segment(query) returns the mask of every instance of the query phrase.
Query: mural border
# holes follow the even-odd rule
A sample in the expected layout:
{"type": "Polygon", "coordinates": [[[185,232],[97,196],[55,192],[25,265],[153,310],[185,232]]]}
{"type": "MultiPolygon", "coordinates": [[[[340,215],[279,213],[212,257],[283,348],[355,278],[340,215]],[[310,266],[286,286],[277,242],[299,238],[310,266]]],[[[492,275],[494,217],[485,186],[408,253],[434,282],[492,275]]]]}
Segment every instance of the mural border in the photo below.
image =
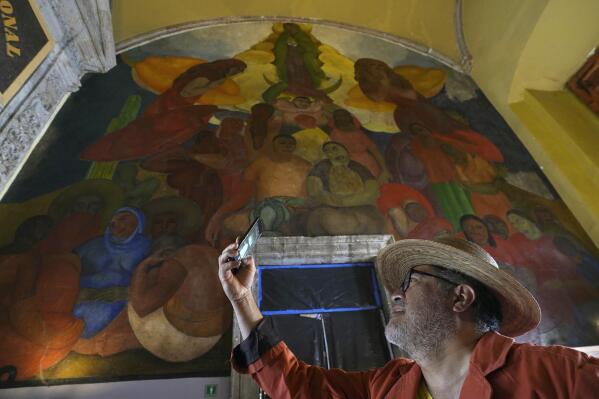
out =
{"type": "Polygon", "coordinates": [[[116,54],[119,54],[154,41],[201,28],[230,24],[260,22],[291,22],[324,26],[347,30],[368,35],[395,44],[422,55],[430,57],[437,61],[458,72],[468,74],[468,73],[460,64],[449,57],[433,49],[404,38],[377,30],[324,19],[301,17],[263,16],[244,16],[242,17],[227,17],[189,22],[169,26],[150,31],[116,43],[116,54]]]}

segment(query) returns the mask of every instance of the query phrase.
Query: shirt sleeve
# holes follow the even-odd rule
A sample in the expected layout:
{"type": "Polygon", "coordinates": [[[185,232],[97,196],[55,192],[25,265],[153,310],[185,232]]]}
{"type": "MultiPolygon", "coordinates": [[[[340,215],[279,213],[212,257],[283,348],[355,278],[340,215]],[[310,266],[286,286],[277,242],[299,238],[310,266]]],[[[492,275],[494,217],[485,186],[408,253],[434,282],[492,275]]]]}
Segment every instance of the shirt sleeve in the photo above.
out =
{"type": "Polygon", "coordinates": [[[264,318],[251,332],[247,338],[234,348],[232,355],[232,364],[236,370],[243,373],[247,373],[248,367],[259,359],[265,353],[281,341],[273,325],[271,318],[264,318]]]}
{"type": "Polygon", "coordinates": [[[369,384],[376,371],[358,372],[348,372],[338,369],[327,369],[309,365],[297,359],[291,351],[279,337],[270,318],[265,318],[259,324],[241,344],[234,348],[231,359],[233,368],[242,373],[249,373],[257,384],[272,398],[294,398],[303,399],[340,398],[365,399],[369,397],[369,384]]]}

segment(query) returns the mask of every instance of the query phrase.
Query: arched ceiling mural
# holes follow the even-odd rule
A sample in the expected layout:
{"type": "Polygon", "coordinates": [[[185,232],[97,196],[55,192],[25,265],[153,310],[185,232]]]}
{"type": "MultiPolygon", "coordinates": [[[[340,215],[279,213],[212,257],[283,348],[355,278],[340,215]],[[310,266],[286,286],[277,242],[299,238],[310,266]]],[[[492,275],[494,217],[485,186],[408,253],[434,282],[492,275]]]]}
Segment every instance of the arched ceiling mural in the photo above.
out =
{"type": "Polygon", "coordinates": [[[12,316],[1,320],[0,359],[16,368],[18,384],[175,376],[228,374],[231,312],[222,294],[215,272],[216,254],[260,215],[268,235],[301,236],[391,234],[397,239],[456,235],[480,244],[539,298],[544,312],[543,324],[519,340],[579,346],[598,342],[597,250],[524,147],[474,82],[431,56],[406,47],[401,41],[331,25],[250,21],[198,28],[146,43],[121,54],[118,65],[107,73],[89,77],[78,92],[70,97],[0,204],[1,311],[12,316]]]}
{"type": "Polygon", "coordinates": [[[599,163],[595,154],[597,121],[594,116],[578,106],[576,99],[563,89],[564,83],[577,70],[591,50],[596,47],[599,28],[594,19],[599,11],[599,3],[594,0],[578,0],[575,5],[565,0],[502,1],[446,0],[427,1],[399,0],[374,0],[364,6],[363,2],[351,0],[278,2],[273,0],[247,2],[235,0],[199,6],[191,0],[180,1],[167,7],[160,0],[115,1],[113,5],[113,24],[117,45],[122,47],[138,41],[141,36],[155,37],[150,32],[167,31],[173,27],[218,19],[270,16],[282,16],[326,21],[374,31],[404,39],[468,71],[483,91],[530,151],[595,242],[599,244],[599,204],[594,200],[599,194],[599,163]],[[556,92],[545,96],[528,95],[527,89],[556,92]],[[582,175],[592,176],[593,183],[578,178],[582,175]],[[563,148],[569,148],[568,156],[563,153],[563,148]],[[554,132],[550,135],[545,134],[548,128],[554,132]]]}

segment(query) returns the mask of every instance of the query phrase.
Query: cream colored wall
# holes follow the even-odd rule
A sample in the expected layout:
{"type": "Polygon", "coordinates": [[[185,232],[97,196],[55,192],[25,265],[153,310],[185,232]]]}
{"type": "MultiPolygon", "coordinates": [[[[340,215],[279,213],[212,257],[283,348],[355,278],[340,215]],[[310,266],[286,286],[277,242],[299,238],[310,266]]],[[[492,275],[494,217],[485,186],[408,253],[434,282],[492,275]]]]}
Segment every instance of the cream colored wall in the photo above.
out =
{"type": "Polygon", "coordinates": [[[179,0],[172,2],[153,0],[115,0],[112,2],[114,34],[117,43],[143,33],[164,27],[189,22],[236,16],[280,16],[323,19],[372,29],[403,37],[430,48],[434,48],[441,53],[456,61],[460,58],[455,39],[453,19],[454,2],[450,0],[370,0],[365,2],[360,0],[253,0],[229,0],[213,1],[179,0]]]}

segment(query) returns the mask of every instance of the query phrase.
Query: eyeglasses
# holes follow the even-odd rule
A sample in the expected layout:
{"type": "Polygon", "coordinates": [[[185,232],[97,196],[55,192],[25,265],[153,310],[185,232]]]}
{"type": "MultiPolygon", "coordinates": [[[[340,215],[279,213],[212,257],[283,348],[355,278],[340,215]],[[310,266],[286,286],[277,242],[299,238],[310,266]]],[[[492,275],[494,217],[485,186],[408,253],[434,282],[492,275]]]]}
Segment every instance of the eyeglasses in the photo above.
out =
{"type": "Polygon", "coordinates": [[[452,281],[443,277],[433,274],[425,272],[412,269],[410,269],[408,273],[406,275],[400,287],[400,290],[402,294],[406,294],[405,293],[408,289],[410,285],[412,276],[414,274],[419,274],[433,277],[447,282],[455,286],[459,285],[459,284],[452,281]]]}

